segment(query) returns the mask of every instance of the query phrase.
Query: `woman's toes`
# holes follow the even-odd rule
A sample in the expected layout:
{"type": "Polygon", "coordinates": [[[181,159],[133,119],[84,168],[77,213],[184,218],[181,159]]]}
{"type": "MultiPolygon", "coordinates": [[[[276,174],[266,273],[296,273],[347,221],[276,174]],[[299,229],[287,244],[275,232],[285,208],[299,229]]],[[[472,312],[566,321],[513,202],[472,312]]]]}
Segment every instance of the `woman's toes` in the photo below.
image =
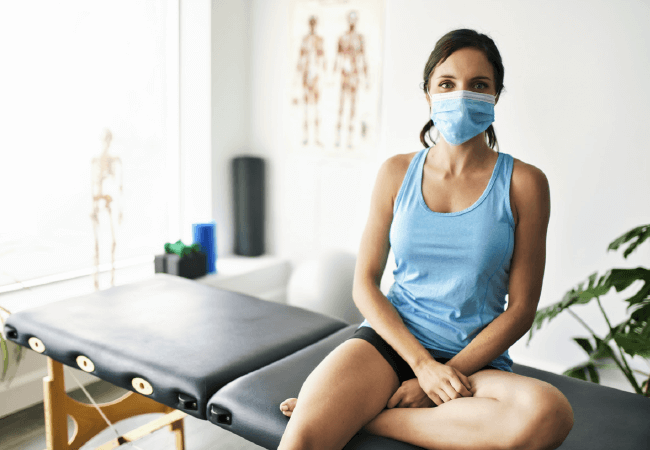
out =
{"type": "Polygon", "coordinates": [[[296,404],[297,400],[296,398],[292,398],[285,400],[280,406],[280,408],[284,415],[290,417],[296,404]]]}

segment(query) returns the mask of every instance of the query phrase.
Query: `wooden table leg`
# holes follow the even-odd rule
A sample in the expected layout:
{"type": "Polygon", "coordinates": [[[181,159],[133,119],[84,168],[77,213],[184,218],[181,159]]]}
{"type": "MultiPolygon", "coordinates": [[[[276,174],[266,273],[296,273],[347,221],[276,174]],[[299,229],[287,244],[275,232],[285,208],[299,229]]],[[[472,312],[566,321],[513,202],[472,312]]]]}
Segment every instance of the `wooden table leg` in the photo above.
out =
{"type": "Polygon", "coordinates": [[[174,432],[175,434],[176,450],[185,450],[184,439],[184,422],[182,419],[177,421],[170,424],[170,431],[174,432]]]}
{"type": "Polygon", "coordinates": [[[68,439],[67,416],[65,409],[65,397],[67,397],[65,390],[63,368],[62,364],[55,361],[48,357],[47,362],[49,375],[44,378],[44,406],[45,418],[46,440],[47,450],[68,450],[68,439]]]}
{"type": "MultiPolygon", "coordinates": [[[[109,426],[94,406],[79,402],[69,397],[65,391],[63,365],[48,357],[48,376],[44,378],[44,401],[47,450],[77,450],[92,438],[109,426]],[[75,423],[75,429],[72,438],[68,440],[67,416],[71,417],[75,423]]],[[[183,418],[188,415],[182,411],[159,403],[143,395],[133,392],[129,392],[120,398],[114,401],[98,405],[106,418],[112,423],[142,414],[161,413],[166,414],[97,448],[100,449],[113,449],[127,442],[131,442],[141,438],[161,428],[169,425],[171,431],[175,433],[177,450],[184,450],[184,429],[183,418]]]]}

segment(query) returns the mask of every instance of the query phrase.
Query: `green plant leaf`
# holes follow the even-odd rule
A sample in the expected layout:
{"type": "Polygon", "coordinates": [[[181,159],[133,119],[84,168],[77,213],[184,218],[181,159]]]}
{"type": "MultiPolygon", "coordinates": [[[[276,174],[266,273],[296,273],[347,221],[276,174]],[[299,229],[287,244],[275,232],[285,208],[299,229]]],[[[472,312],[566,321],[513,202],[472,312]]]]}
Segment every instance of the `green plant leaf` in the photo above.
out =
{"type": "MultiPolygon", "coordinates": [[[[545,322],[549,322],[566,309],[573,305],[589,303],[593,298],[597,298],[602,312],[610,328],[605,340],[600,338],[579,317],[578,319],[590,332],[595,341],[595,347],[588,338],[574,337],[575,342],[590,356],[587,362],[564,371],[564,375],[599,383],[598,367],[616,367],[622,371],[637,393],[650,397],[648,389],[648,381],[644,381],[643,388],[639,387],[623,353],[633,356],[637,355],[650,359],[650,270],[643,267],[629,269],[613,268],[600,277],[595,273],[591,274],[587,279],[565,293],[561,300],[536,312],[529,334],[527,346],[532,338],[534,331],[540,329],[545,322]],[[612,287],[619,293],[628,288],[637,281],[642,281],[643,285],[635,294],[623,301],[628,303],[627,309],[630,314],[627,320],[613,327],[601,306],[599,298],[609,292],[612,287]],[[609,343],[613,339],[620,350],[621,362],[609,343]],[[612,359],[616,364],[603,364],[606,359],[612,359]]],[[[650,225],[644,225],[631,230],[610,243],[608,250],[616,250],[624,243],[632,241],[623,254],[625,259],[642,243],[650,237],[650,225]]]]}
{"type": "Polygon", "coordinates": [[[586,367],[590,375],[590,379],[593,383],[599,384],[599,377],[597,369],[594,366],[594,364],[588,364],[586,367]]]}
{"type": "Polygon", "coordinates": [[[650,352],[649,339],[645,337],[630,335],[618,335],[614,337],[617,343],[625,352],[631,356],[639,355],[645,358],[650,358],[650,352]]]}
{"type": "Polygon", "coordinates": [[[593,299],[601,296],[605,294],[613,287],[619,292],[625,289],[638,280],[642,280],[646,282],[636,294],[625,301],[629,303],[628,308],[633,305],[645,301],[650,293],[650,270],[640,267],[632,269],[611,269],[599,278],[596,283],[597,273],[591,274],[585,282],[580,283],[577,287],[570,290],[565,293],[561,301],[541,309],[537,311],[532,325],[529,334],[527,345],[533,337],[534,331],[539,329],[543,326],[544,322],[549,322],[560,313],[569,307],[575,304],[587,304],[593,299]]]}
{"type": "Polygon", "coordinates": [[[590,363],[598,359],[611,358],[617,360],[616,354],[614,352],[612,348],[608,345],[606,341],[594,336],[596,343],[596,348],[594,352],[590,356],[590,363]]]}
{"type": "Polygon", "coordinates": [[[599,378],[598,373],[593,363],[589,362],[576,366],[565,371],[563,374],[564,375],[579,379],[586,381],[590,381],[599,384],[599,378]]]}
{"type": "Polygon", "coordinates": [[[576,367],[567,370],[562,374],[570,377],[577,378],[582,380],[587,381],[587,377],[585,371],[583,367],[576,367]]]}
{"type": "Polygon", "coordinates": [[[533,336],[534,330],[540,329],[545,321],[549,322],[556,316],[565,309],[562,305],[562,301],[557,303],[541,309],[537,311],[530,329],[527,344],[528,345],[533,336]]]}
{"type": "Polygon", "coordinates": [[[613,250],[617,250],[619,246],[631,240],[636,238],[636,241],[630,244],[628,248],[624,251],[623,256],[625,259],[642,243],[650,236],[650,225],[645,225],[634,228],[616,239],[610,243],[608,247],[608,251],[613,250]]]}
{"type": "Polygon", "coordinates": [[[591,344],[587,338],[574,338],[576,337],[572,338],[583,348],[588,355],[592,354],[594,350],[591,344]]]}
{"type": "Polygon", "coordinates": [[[573,338],[589,356],[589,359],[586,364],[590,364],[606,358],[611,358],[616,360],[616,356],[612,348],[608,345],[606,340],[601,339],[597,336],[593,336],[596,342],[596,347],[594,348],[588,338],[581,337],[573,338]]]}
{"type": "Polygon", "coordinates": [[[619,369],[619,367],[617,364],[611,363],[605,363],[597,361],[593,363],[597,369],[619,369]]]}
{"type": "Polygon", "coordinates": [[[639,322],[650,322],[650,302],[646,303],[632,312],[631,317],[634,321],[639,322]]]}
{"type": "Polygon", "coordinates": [[[6,343],[6,342],[1,333],[0,334],[0,347],[2,348],[3,362],[3,367],[2,376],[0,379],[4,379],[6,372],[7,374],[9,359],[8,349],[6,343]]]}
{"type": "Polygon", "coordinates": [[[597,273],[593,273],[593,274],[589,276],[588,281],[588,288],[590,289],[594,287],[595,286],[594,282],[595,284],[597,277],[597,273]]]}
{"type": "Polygon", "coordinates": [[[625,289],[638,280],[645,280],[650,278],[650,270],[640,267],[630,269],[624,269],[614,268],[609,271],[608,282],[609,285],[615,287],[616,291],[619,292],[625,289]]]}
{"type": "Polygon", "coordinates": [[[566,292],[563,297],[562,300],[537,311],[531,327],[529,331],[527,346],[533,336],[534,330],[540,329],[545,321],[549,322],[567,308],[575,304],[586,304],[594,298],[607,292],[612,287],[607,283],[608,277],[605,275],[600,277],[598,283],[595,283],[597,272],[590,275],[587,281],[588,288],[584,291],[583,287],[585,283],[580,283],[577,287],[566,292]]]}
{"type": "Polygon", "coordinates": [[[650,358],[650,321],[646,319],[641,321],[637,321],[632,317],[614,329],[613,337],[622,350],[632,356],[637,354],[646,358],[650,358]]]}

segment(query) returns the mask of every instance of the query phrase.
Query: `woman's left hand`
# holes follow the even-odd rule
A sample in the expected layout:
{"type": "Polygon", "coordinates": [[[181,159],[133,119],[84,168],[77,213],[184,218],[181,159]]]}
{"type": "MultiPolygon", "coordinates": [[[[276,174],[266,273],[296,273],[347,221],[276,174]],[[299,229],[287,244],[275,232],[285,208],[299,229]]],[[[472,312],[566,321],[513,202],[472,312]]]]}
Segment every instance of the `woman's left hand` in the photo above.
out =
{"type": "Polygon", "coordinates": [[[423,390],[420,385],[417,378],[413,378],[402,383],[402,384],[390,399],[387,404],[387,408],[422,408],[435,406],[435,404],[427,395],[423,390]]]}

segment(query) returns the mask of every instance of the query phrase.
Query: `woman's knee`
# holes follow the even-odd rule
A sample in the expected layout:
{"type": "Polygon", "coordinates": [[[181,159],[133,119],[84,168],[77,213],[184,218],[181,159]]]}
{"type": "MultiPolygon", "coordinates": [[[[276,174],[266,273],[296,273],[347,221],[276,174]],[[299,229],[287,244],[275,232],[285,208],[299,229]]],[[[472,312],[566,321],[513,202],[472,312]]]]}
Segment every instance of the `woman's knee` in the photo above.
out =
{"type": "Polygon", "coordinates": [[[520,424],[512,435],[508,446],[513,449],[550,450],[557,448],[566,438],[573,427],[574,419],[572,407],[564,395],[557,388],[547,383],[536,389],[525,396],[518,406],[519,410],[517,415],[520,424]]]}

